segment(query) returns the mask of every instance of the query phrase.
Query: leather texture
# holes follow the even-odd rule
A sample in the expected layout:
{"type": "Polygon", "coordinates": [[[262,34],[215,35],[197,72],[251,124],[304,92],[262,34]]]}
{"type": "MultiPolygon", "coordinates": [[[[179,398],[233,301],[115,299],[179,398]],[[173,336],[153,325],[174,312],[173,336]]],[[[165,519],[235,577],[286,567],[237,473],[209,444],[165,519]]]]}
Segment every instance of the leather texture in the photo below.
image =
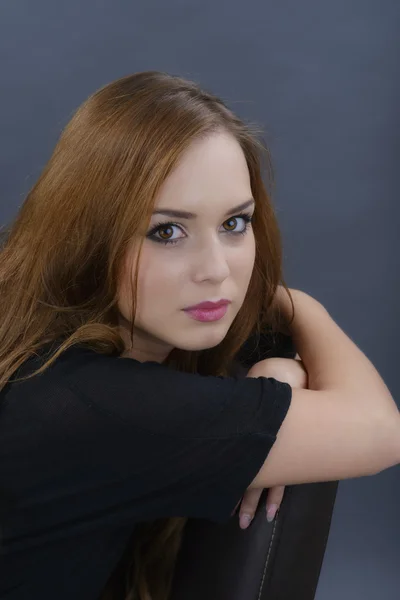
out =
{"type": "MultiPolygon", "coordinates": [[[[240,529],[238,517],[239,507],[233,517],[223,525],[197,519],[189,519],[186,525],[174,575],[170,600],[314,600],[328,538],[338,485],[337,481],[287,486],[279,512],[271,524],[266,519],[266,507],[267,490],[263,491],[255,516],[250,526],[245,530],[240,529]]],[[[294,358],[296,351],[290,338],[281,334],[273,336],[267,334],[248,339],[237,356],[236,374],[244,375],[249,367],[260,360],[275,356],[294,358]]]]}

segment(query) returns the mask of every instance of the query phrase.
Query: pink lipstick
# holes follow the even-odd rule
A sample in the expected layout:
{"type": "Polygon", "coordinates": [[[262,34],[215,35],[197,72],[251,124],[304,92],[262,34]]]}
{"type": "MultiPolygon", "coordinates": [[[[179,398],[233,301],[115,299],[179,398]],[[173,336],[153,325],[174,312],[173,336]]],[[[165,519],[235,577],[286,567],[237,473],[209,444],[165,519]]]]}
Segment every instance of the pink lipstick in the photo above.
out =
{"type": "Polygon", "coordinates": [[[203,302],[194,306],[189,307],[184,310],[189,316],[195,320],[203,322],[210,322],[219,320],[226,314],[230,301],[224,299],[215,303],[213,302],[203,302]]]}

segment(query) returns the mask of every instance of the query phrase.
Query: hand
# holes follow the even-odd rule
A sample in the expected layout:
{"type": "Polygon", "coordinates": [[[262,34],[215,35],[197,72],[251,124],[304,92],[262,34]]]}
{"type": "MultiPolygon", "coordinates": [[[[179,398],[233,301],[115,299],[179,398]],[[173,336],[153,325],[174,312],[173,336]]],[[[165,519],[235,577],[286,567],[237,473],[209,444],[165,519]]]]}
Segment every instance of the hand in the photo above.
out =
{"type": "MultiPolygon", "coordinates": [[[[256,377],[261,376],[268,377],[272,377],[280,381],[288,383],[294,388],[307,388],[308,382],[307,372],[298,354],[295,359],[275,358],[266,359],[255,364],[249,371],[248,376],[256,377]]],[[[241,506],[239,514],[239,524],[242,529],[246,529],[250,524],[256,511],[263,489],[252,488],[247,490],[241,500],[241,506]]],[[[284,495],[285,486],[275,486],[268,489],[266,508],[267,508],[267,520],[271,522],[279,509],[284,495]]]]}
{"type": "MultiPolygon", "coordinates": [[[[246,491],[241,501],[241,506],[239,514],[239,524],[242,529],[246,529],[250,524],[256,511],[263,489],[252,488],[246,491]]],[[[268,490],[266,506],[267,521],[272,522],[276,514],[280,507],[284,494],[285,486],[274,486],[268,490]]]]}
{"type": "Polygon", "coordinates": [[[255,364],[248,372],[247,376],[256,377],[262,376],[275,379],[279,381],[289,383],[292,388],[308,389],[308,374],[304,365],[299,355],[297,353],[294,359],[289,359],[277,357],[262,360],[255,364]]]}

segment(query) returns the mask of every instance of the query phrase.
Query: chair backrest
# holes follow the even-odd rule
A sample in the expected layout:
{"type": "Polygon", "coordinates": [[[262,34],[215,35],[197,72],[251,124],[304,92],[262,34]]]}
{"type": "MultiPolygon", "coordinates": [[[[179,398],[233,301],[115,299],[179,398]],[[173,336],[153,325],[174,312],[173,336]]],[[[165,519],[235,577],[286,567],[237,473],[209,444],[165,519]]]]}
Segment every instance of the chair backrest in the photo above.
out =
{"type": "Polygon", "coordinates": [[[219,525],[203,520],[190,519],[187,524],[176,566],[170,600],[287,600],[314,600],[330,527],[338,482],[322,482],[322,483],[286,486],[284,498],[277,516],[271,524],[267,522],[265,508],[267,490],[263,492],[253,522],[247,530],[240,530],[237,514],[225,524],[219,525]]]}
{"type": "MultiPolygon", "coordinates": [[[[237,513],[225,525],[217,524],[204,520],[189,519],[186,525],[175,571],[170,600],[275,600],[313,600],[315,595],[328,537],[338,485],[337,481],[320,483],[286,486],[283,502],[277,515],[272,523],[267,523],[265,510],[267,490],[261,496],[255,516],[249,528],[245,530],[240,530],[237,513]]],[[[296,351],[291,341],[287,336],[280,335],[273,338],[267,336],[248,340],[239,353],[236,373],[244,374],[251,365],[264,358],[276,356],[294,358],[296,351]]]]}

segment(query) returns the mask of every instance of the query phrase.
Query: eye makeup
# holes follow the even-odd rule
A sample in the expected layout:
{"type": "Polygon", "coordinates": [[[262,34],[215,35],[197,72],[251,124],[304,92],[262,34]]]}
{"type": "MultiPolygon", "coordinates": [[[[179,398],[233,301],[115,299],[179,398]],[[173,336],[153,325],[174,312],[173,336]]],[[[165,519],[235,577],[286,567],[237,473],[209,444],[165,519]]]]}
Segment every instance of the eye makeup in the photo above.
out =
{"type": "MultiPolygon", "coordinates": [[[[156,234],[163,230],[177,228],[183,231],[182,226],[176,223],[169,221],[165,221],[163,222],[159,222],[146,234],[146,238],[152,241],[166,245],[174,245],[184,238],[185,236],[174,239],[163,239],[157,236],[156,234]]],[[[223,232],[234,236],[246,234],[251,223],[253,215],[250,213],[243,212],[227,219],[223,224],[224,224],[237,219],[242,219],[245,227],[238,231],[234,230],[226,230],[223,232]]]]}

